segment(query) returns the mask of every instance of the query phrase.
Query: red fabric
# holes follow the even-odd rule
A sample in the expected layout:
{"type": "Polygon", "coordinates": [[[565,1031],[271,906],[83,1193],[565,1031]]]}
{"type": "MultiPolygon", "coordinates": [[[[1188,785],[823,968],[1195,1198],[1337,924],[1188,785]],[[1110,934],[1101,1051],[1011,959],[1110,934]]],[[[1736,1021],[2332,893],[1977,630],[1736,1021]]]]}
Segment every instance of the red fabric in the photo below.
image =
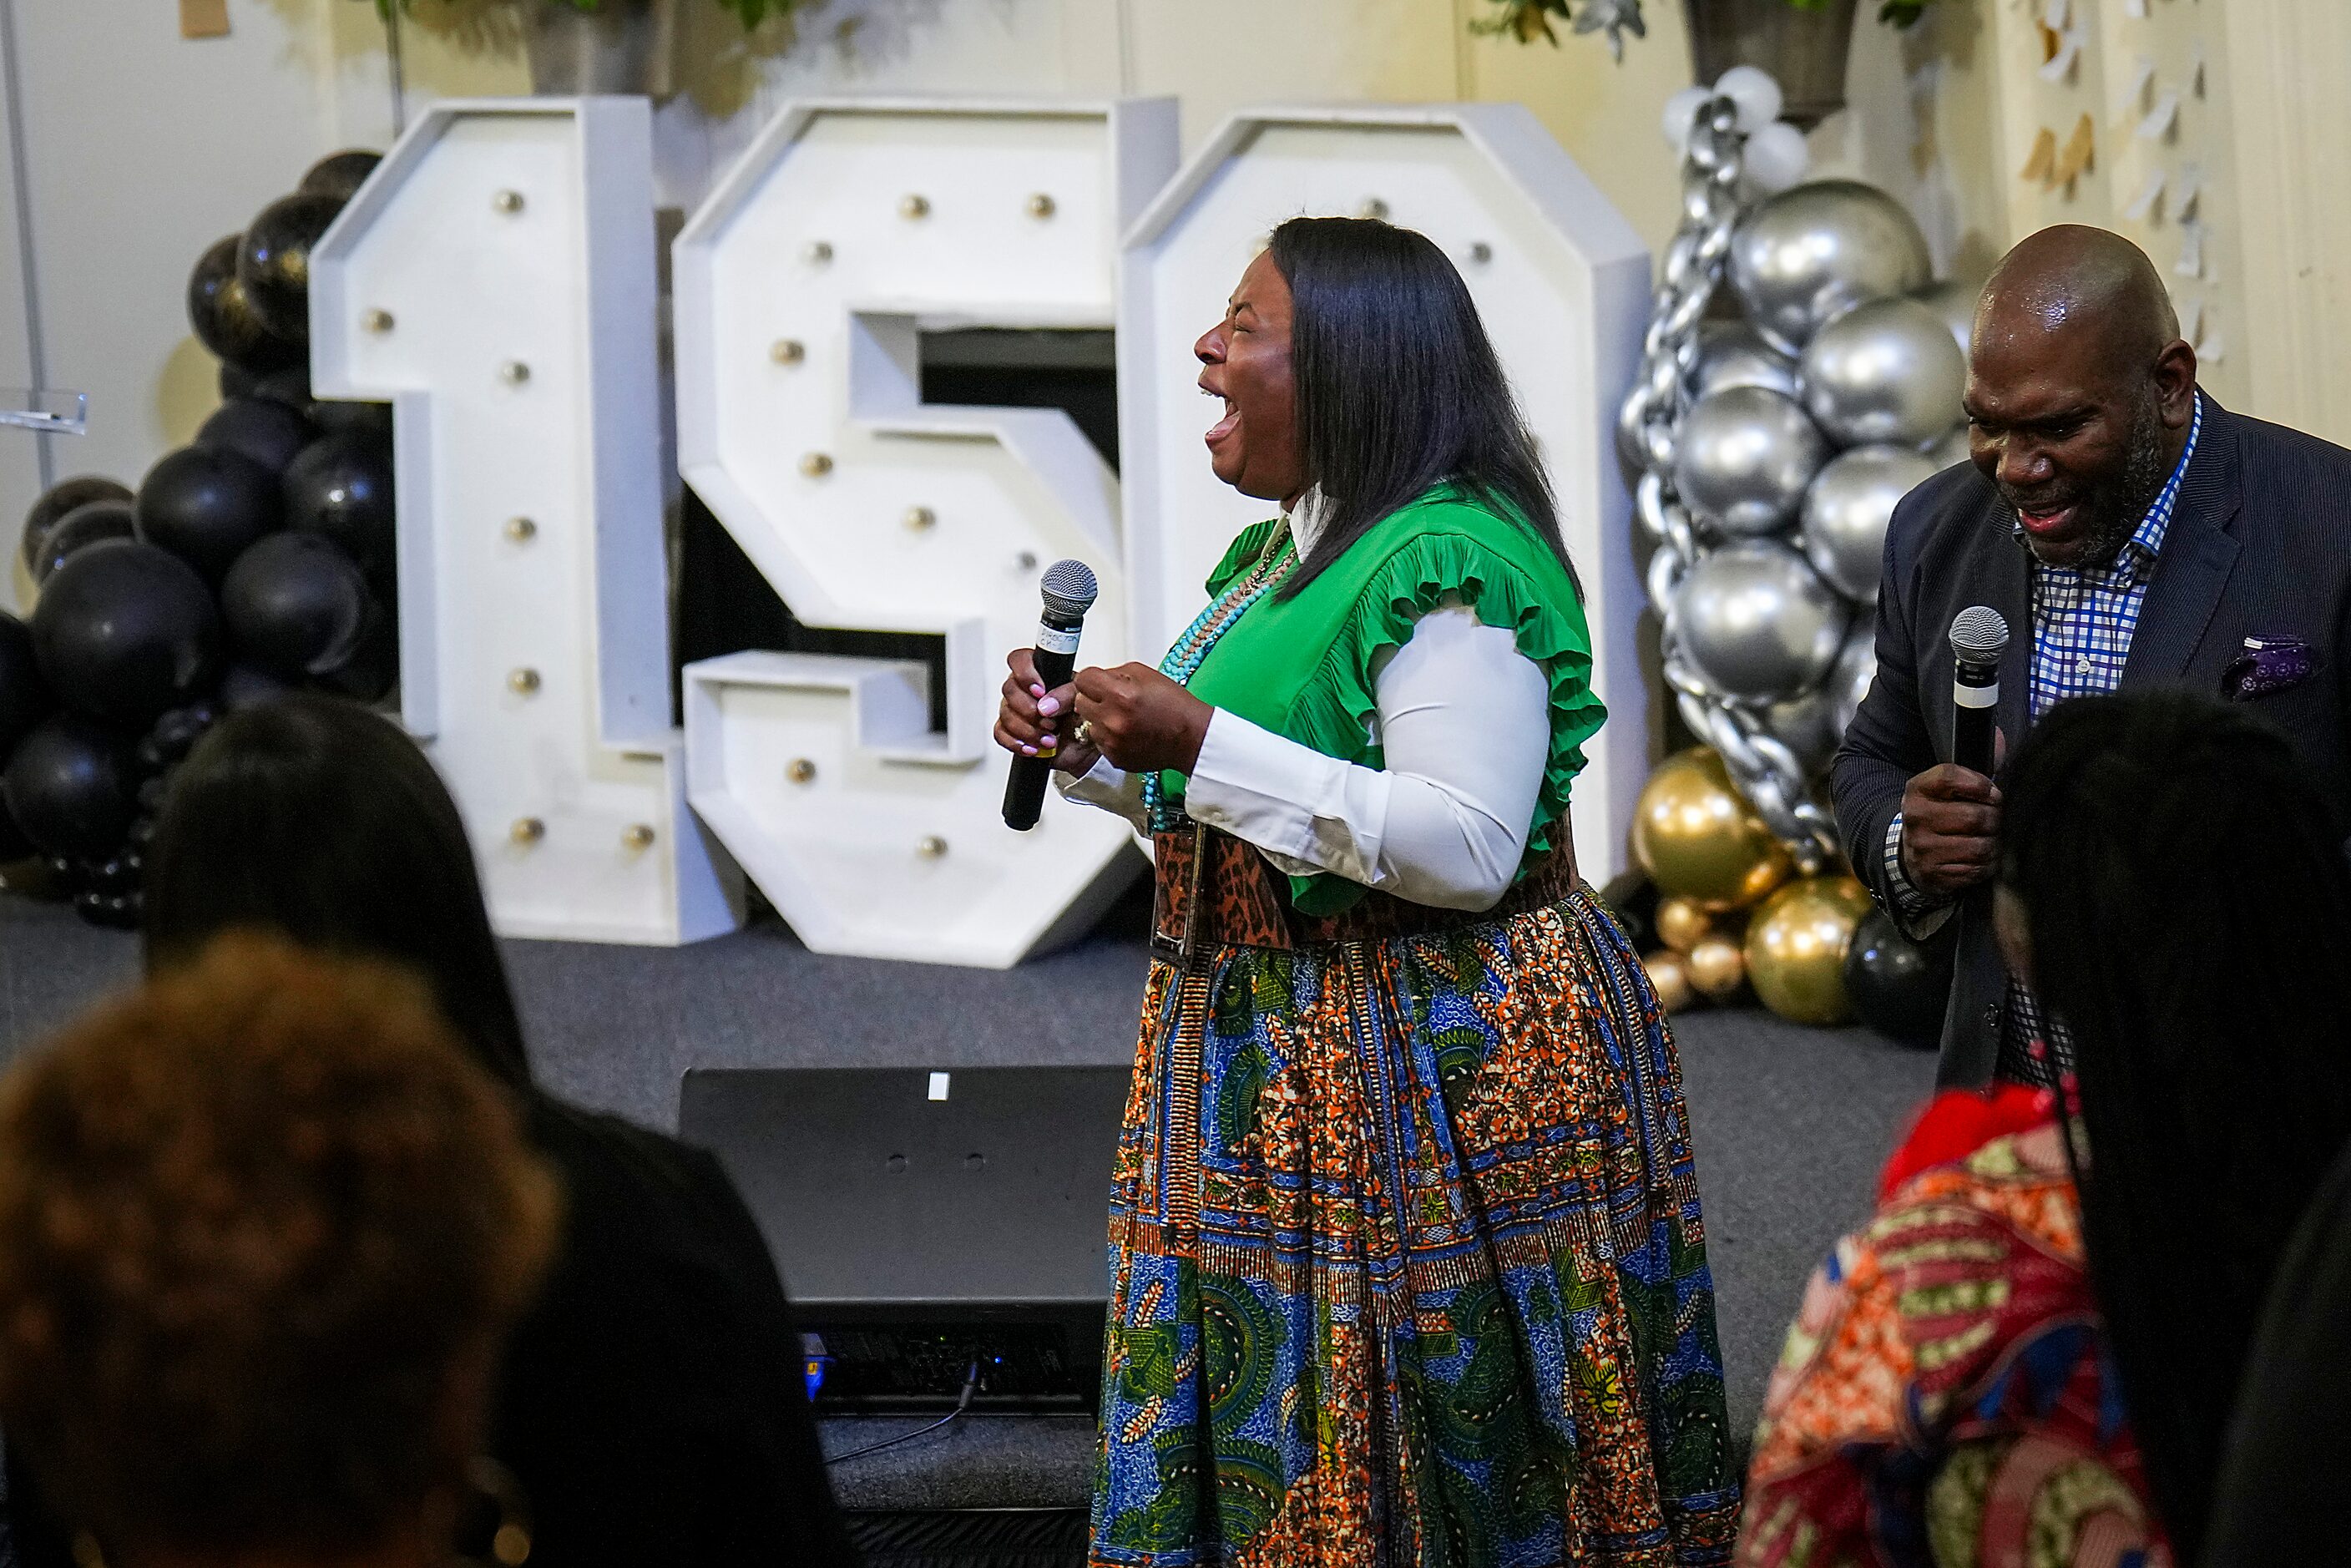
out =
{"type": "Polygon", "coordinates": [[[2054,1113],[2054,1097],[2048,1090],[2002,1082],[1980,1090],[1952,1090],[1940,1092],[1921,1111],[1905,1140],[1889,1159],[1881,1176],[1877,1197],[1882,1204],[1916,1175],[1933,1166],[1960,1160],[1996,1138],[2026,1132],[2050,1120],[2054,1113]]]}

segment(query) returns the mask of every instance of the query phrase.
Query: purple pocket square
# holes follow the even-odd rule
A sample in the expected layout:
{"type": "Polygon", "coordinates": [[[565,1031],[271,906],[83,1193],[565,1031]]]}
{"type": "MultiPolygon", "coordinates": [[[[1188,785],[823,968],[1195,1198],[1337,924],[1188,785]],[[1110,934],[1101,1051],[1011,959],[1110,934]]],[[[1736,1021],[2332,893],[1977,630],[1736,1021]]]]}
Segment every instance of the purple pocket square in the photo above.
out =
{"type": "Polygon", "coordinates": [[[2289,689],[2307,680],[2315,669],[2315,656],[2310,645],[2303,640],[2286,637],[2246,637],[2243,653],[2231,663],[2224,674],[2223,689],[2230,700],[2246,700],[2289,689]]]}

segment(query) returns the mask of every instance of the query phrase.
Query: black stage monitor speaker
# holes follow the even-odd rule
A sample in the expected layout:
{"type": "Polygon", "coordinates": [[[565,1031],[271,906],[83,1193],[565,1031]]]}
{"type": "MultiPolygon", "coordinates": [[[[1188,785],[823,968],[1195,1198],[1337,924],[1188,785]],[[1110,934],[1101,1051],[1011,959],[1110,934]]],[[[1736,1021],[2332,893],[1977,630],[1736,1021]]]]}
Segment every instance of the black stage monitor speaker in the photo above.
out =
{"type": "Polygon", "coordinates": [[[1004,1067],[937,1071],[880,1069],[694,1070],[684,1075],[680,1134],[715,1152],[736,1182],[767,1239],[814,1354],[825,1357],[820,1404],[835,1408],[905,1408],[953,1404],[977,1365],[976,1407],[1092,1409],[1098,1399],[1105,1307],[1108,1181],[1131,1078],[1127,1068],[1004,1067]]]}

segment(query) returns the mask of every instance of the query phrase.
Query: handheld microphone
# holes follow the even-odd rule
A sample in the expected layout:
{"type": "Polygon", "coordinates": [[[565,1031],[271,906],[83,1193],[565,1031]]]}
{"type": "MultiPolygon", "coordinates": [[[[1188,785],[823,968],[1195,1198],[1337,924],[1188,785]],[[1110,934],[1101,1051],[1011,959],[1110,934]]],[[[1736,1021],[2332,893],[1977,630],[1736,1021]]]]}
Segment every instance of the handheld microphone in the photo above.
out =
{"type": "Polygon", "coordinates": [[[1955,729],[1953,760],[1957,765],[1990,778],[1995,765],[1994,717],[2000,699],[1999,665],[2010,638],[2005,620],[1995,611],[1981,605],[1966,608],[1954,620],[1949,636],[1954,657],[1955,729]]]}
{"type": "MultiPolygon", "coordinates": [[[[1044,606],[1033,653],[1038,679],[1050,691],[1067,683],[1073,674],[1084,615],[1099,595],[1096,575],[1081,560],[1063,559],[1048,568],[1040,583],[1044,606]]],[[[1033,829],[1040,818],[1051,764],[1050,757],[1013,757],[1001,812],[1008,826],[1019,831],[1033,829]]]]}

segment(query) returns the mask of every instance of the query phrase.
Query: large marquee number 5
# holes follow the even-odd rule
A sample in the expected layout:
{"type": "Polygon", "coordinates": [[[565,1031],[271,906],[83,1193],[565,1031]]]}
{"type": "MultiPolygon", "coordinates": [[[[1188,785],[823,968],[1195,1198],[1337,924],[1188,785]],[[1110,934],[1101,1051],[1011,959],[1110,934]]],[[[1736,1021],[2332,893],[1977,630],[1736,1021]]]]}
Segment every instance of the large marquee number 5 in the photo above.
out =
{"type": "Polygon", "coordinates": [[[685,476],[797,616],[810,625],[931,633],[945,640],[946,727],[935,731],[924,665],[779,652],[735,654],[688,668],[685,698],[692,803],[810,946],[821,951],[1003,967],[1091,921],[1134,862],[1124,824],[1051,800],[1039,829],[1016,835],[1000,820],[1005,759],[988,742],[1006,651],[1034,637],[1040,568],[1061,556],[1084,559],[1102,580],[1081,657],[1094,664],[1130,656],[1117,479],[1061,410],[927,406],[920,395],[921,335],[937,329],[1112,329],[1119,232],[1176,165],[1173,103],[1015,106],[865,99],[801,101],[783,110],[683,230],[674,255],[680,457],[685,476]]]}
{"type": "Polygon", "coordinates": [[[494,921],[507,935],[654,944],[686,942],[731,928],[739,920],[739,883],[685,809],[668,687],[649,108],[643,99],[442,103],[412,127],[315,249],[311,296],[314,380],[320,395],[390,399],[395,405],[403,718],[452,786],[479,850],[494,921]]]}

